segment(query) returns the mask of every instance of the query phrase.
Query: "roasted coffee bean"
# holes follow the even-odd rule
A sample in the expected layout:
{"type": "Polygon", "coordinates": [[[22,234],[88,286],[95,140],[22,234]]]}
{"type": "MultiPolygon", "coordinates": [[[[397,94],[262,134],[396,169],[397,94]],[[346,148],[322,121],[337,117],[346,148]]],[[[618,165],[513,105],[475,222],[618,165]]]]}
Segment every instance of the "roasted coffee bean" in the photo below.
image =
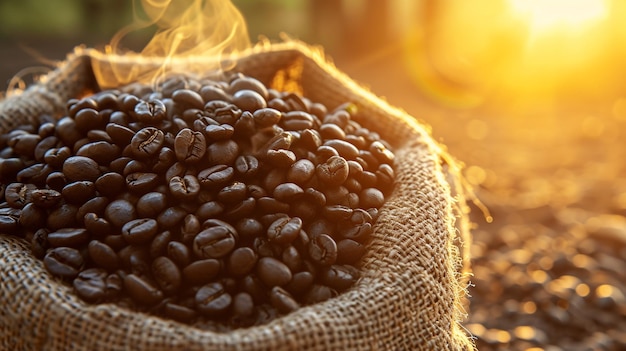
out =
{"type": "Polygon", "coordinates": [[[230,208],[227,212],[224,213],[224,217],[229,220],[237,220],[235,219],[251,216],[255,212],[256,206],[256,201],[253,197],[249,197],[239,203],[230,208]]]}
{"type": "Polygon", "coordinates": [[[40,141],[37,145],[34,151],[34,159],[39,162],[44,161],[45,154],[51,149],[55,147],[59,141],[57,137],[52,135],[45,138],[40,141]]]}
{"type": "Polygon", "coordinates": [[[172,92],[172,98],[175,103],[184,106],[182,107],[201,109],[203,108],[205,103],[203,100],[202,96],[198,93],[192,90],[186,89],[180,89],[172,92]]]}
{"type": "Polygon", "coordinates": [[[201,220],[206,220],[206,219],[219,217],[224,211],[224,206],[220,203],[216,201],[210,201],[205,203],[198,207],[197,211],[195,213],[197,217],[201,220]]]}
{"type": "Polygon", "coordinates": [[[232,307],[233,315],[236,317],[251,317],[254,312],[254,303],[253,299],[251,295],[245,292],[237,293],[233,298],[232,307]]]}
{"type": "Polygon", "coordinates": [[[180,322],[186,323],[190,323],[196,316],[196,311],[189,307],[184,306],[177,304],[167,302],[163,308],[163,313],[168,317],[180,322]]]}
{"type": "Polygon", "coordinates": [[[50,189],[36,189],[31,192],[31,199],[32,203],[42,208],[46,208],[46,209],[55,207],[61,200],[62,196],[60,192],[50,189]]]}
{"type": "Polygon", "coordinates": [[[155,99],[150,99],[149,101],[139,100],[133,109],[132,113],[138,121],[148,124],[152,124],[157,123],[163,120],[166,116],[166,110],[165,106],[162,101],[155,99]]]}
{"type": "Polygon", "coordinates": [[[86,134],[87,131],[100,128],[103,121],[102,120],[97,110],[93,108],[84,108],[78,111],[74,117],[75,123],[77,128],[86,134]]]}
{"type": "Polygon", "coordinates": [[[158,175],[154,173],[135,172],[130,174],[126,178],[126,186],[129,191],[136,194],[142,195],[152,190],[158,185],[160,180],[158,175]]]}
{"type": "Polygon", "coordinates": [[[151,271],[154,278],[161,289],[165,294],[170,295],[176,293],[179,289],[182,283],[182,276],[180,270],[172,260],[164,256],[156,257],[152,262],[151,271]]]}
{"type": "Polygon", "coordinates": [[[94,182],[90,181],[75,181],[68,184],[62,189],[61,193],[64,199],[69,203],[77,205],[81,205],[88,200],[96,195],[96,188],[94,182]]]}
{"type": "Polygon", "coordinates": [[[150,256],[148,250],[145,246],[133,245],[129,245],[122,248],[118,251],[118,256],[123,267],[128,272],[143,277],[150,277],[150,256]]]}
{"type": "Polygon", "coordinates": [[[56,125],[56,129],[57,135],[64,145],[70,146],[72,145],[83,137],[82,133],[80,131],[77,127],[74,119],[69,117],[64,117],[59,120],[56,125]]]}
{"type": "Polygon", "coordinates": [[[279,201],[274,198],[270,197],[262,197],[257,200],[258,207],[262,213],[288,213],[290,208],[289,204],[279,201]]]}
{"type": "Polygon", "coordinates": [[[355,283],[359,276],[358,271],[355,267],[344,265],[332,265],[327,269],[323,271],[320,276],[322,284],[323,284],[337,291],[344,291],[355,283]]]}
{"type": "Polygon", "coordinates": [[[38,188],[32,184],[25,184],[20,182],[16,182],[10,184],[6,186],[4,196],[7,203],[10,207],[18,209],[22,208],[31,201],[32,192],[38,188]]]}
{"type": "Polygon", "coordinates": [[[22,210],[11,208],[2,208],[0,211],[0,232],[5,233],[19,235],[20,223],[19,218],[22,210]]]}
{"type": "Polygon", "coordinates": [[[223,203],[229,204],[236,203],[243,201],[246,197],[247,188],[245,183],[239,182],[235,182],[229,185],[228,185],[220,190],[217,194],[217,200],[223,203]]]}
{"type": "Polygon", "coordinates": [[[265,156],[265,159],[269,164],[282,169],[291,167],[297,159],[295,153],[289,150],[281,149],[276,150],[268,150],[265,156]]]}
{"type": "Polygon", "coordinates": [[[238,220],[235,226],[236,229],[241,238],[247,240],[258,236],[262,234],[264,230],[263,226],[257,219],[251,218],[243,218],[238,220]]]}
{"type": "Polygon", "coordinates": [[[94,109],[94,110],[98,108],[98,106],[94,98],[84,98],[82,99],[68,102],[68,110],[69,114],[71,117],[75,117],[77,113],[84,109],[94,109]]]}
{"type": "Polygon", "coordinates": [[[150,306],[155,305],[164,299],[163,293],[152,283],[134,274],[126,274],[123,280],[125,290],[133,300],[137,304],[150,306]]]}
{"type": "Polygon", "coordinates": [[[184,244],[180,242],[176,241],[170,241],[167,245],[167,256],[173,261],[180,267],[185,267],[190,264],[191,258],[191,253],[189,248],[184,244]]]}
{"type": "Polygon", "coordinates": [[[86,213],[83,219],[83,222],[86,229],[95,236],[99,237],[100,236],[104,236],[110,234],[113,230],[113,226],[104,218],[100,217],[94,213],[86,213]]]}
{"type": "Polygon", "coordinates": [[[302,228],[302,221],[299,217],[288,218],[290,217],[285,217],[275,220],[269,227],[267,231],[267,238],[272,242],[281,245],[288,245],[292,242],[298,237],[299,233],[302,228]]]}
{"type": "Polygon", "coordinates": [[[42,228],[35,231],[32,238],[30,242],[31,246],[31,250],[34,256],[40,259],[43,259],[49,247],[49,244],[47,240],[47,236],[49,232],[46,228],[42,228]]]}
{"type": "Polygon", "coordinates": [[[106,220],[114,226],[120,228],[127,223],[137,218],[137,212],[133,204],[128,201],[123,199],[113,201],[106,207],[104,215],[106,220]]]}
{"type": "Polygon", "coordinates": [[[300,254],[297,249],[293,246],[287,246],[283,251],[281,255],[282,262],[293,272],[297,272],[300,271],[302,264],[302,258],[300,254]]]}
{"type": "Polygon", "coordinates": [[[106,133],[107,133],[114,144],[122,148],[130,144],[132,139],[135,134],[135,132],[129,128],[123,125],[116,123],[108,123],[105,128],[106,133]]]}
{"type": "Polygon", "coordinates": [[[109,172],[103,174],[95,180],[95,185],[96,189],[100,195],[109,197],[113,197],[117,195],[123,191],[126,185],[125,178],[121,174],[113,172],[109,172]]]}
{"type": "Polygon", "coordinates": [[[175,138],[174,145],[174,149],[177,159],[182,162],[186,162],[190,163],[197,162],[204,156],[207,148],[205,137],[202,133],[192,130],[188,128],[184,128],[178,132],[175,138]]]}
{"type": "Polygon", "coordinates": [[[120,173],[118,174],[125,175],[129,173],[123,173],[126,168],[126,167],[133,159],[130,157],[124,156],[122,156],[112,161],[109,166],[111,172],[120,173]]]}
{"type": "Polygon", "coordinates": [[[213,280],[219,273],[221,269],[222,265],[220,261],[216,259],[206,259],[194,261],[182,269],[182,274],[183,278],[185,282],[195,285],[200,285],[205,284],[213,280]]]}
{"type": "Polygon", "coordinates": [[[208,164],[227,165],[233,165],[235,160],[239,154],[240,151],[239,146],[235,141],[231,140],[224,140],[220,141],[217,141],[207,146],[206,152],[208,164]]]}
{"type": "Polygon", "coordinates": [[[248,247],[239,247],[232,252],[228,258],[228,271],[231,275],[236,276],[242,276],[246,275],[252,271],[258,260],[258,256],[254,250],[248,247]]]}
{"type": "Polygon", "coordinates": [[[325,141],[323,145],[332,147],[337,151],[340,156],[347,160],[352,160],[356,159],[359,155],[359,150],[355,146],[351,144],[346,141],[338,139],[333,139],[325,141]]]}
{"type": "Polygon", "coordinates": [[[38,130],[38,135],[43,138],[46,138],[55,134],[55,129],[56,127],[54,123],[50,122],[45,122],[40,125],[40,126],[38,130]]]}
{"type": "Polygon", "coordinates": [[[72,156],[67,158],[63,164],[62,171],[66,176],[68,180],[73,181],[78,181],[85,180],[94,182],[101,174],[98,164],[93,160],[87,157],[81,156],[72,156]]]}
{"type": "Polygon", "coordinates": [[[233,103],[245,111],[249,111],[253,112],[259,109],[267,107],[267,103],[266,102],[262,95],[255,91],[246,89],[237,91],[233,95],[233,103]]]}
{"type": "Polygon", "coordinates": [[[231,96],[219,87],[212,85],[204,85],[200,90],[200,94],[204,102],[205,101],[210,101],[217,100],[229,102],[231,101],[231,96]]]}
{"type": "Polygon", "coordinates": [[[113,249],[108,245],[100,241],[96,240],[91,240],[87,247],[90,259],[94,263],[98,266],[103,268],[111,272],[119,268],[120,264],[119,259],[117,255],[113,249]]]}
{"type": "Polygon", "coordinates": [[[158,229],[157,221],[153,219],[147,218],[138,219],[132,220],[124,224],[121,230],[122,234],[127,242],[132,245],[137,245],[144,244],[152,240],[157,233],[158,229]]]}
{"type": "Polygon", "coordinates": [[[314,284],[304,296],[304,300],[306,304],[313,304],[325,301],[335,296],[338,293],[329,287],[324,285],[314,284]]]}
{"type": "Polygon", "coordinates": [[[284,289],[278,286],[274,286],[270,292],[270,299],[271,305],[277,309],[280,313],[287,314],[297,309],[301,306],[290,293],[284,289]]]}
{"type": "Polygon", "coordinates": [[[222,164],[220,164],[203,170],[198,173],[198,179],[200,183],[203,188],[212,189],[217,189],[221,188],[227,184],[231,181],[234,175],[234,170],[232,167],[222,164]]]}
{"type": "Polygon", "coordinates": [[[165,140],[165,136],[164,132],[154,127],[147,127],[138,131],[133,137],[130,144],[133,155],[138,158],[143,159],[152,157],[158,154],[165,140]]]}
{"type": "Polygon", "coordinates": [[[74,205],[63,203],[58,207],[51,211],[48,216],[46,225],[48,229],[55,230],[65,228],[70,228],[75,227],[77,223],[76,219],[76,215],[78,211],[78,207],[74,205]]]}
{"type": "Polygon", "coordinates": [[[315,166],[311,160],[305,159],[300,159],[291,165],[287,172],[286,176],[286,180],[288,181],[302,186],[311,180],[311,179],[315,174],[315,166]]]}
{"type": "Polygon", "coordinates": [[[48,243],[53,247],[66,247],[79,248],[84,245],[89,241],[89,235],[86,229],[82,228],[63,228],[52,232],[48,233],[48,243]]]}
{"type": "Polygon", "coordinates": [[[264,128],[272,126],[278,124],[282,117],[282,113],[280,111],[273,108],[262,108],[254,111],[253,114],[254,122],[258,128],[264,128]]]}
{"type": "Polygon", "coordinates": [[[315,125],[315,118],[310,114],[306,112],[296,110],[298,111],[292,111],[286,112],[280,122],[280,125],[287,130],[297,131],[309,129],[313,128],[315,125]]]}
{"type": "Polygon", "coordinates": [[[256,272],[262,282],[270,287],[279,286],[283,286],[289,283],[292,278],[292,273],[284,263],[272,257],[261,257],[256,266],[256,272]]]}
{"type": "Polygon", "coordinates": [[[171,232],[166,230],[157,234],[153,239],[149,247],[149,252],[151,257],[154,258],[168,254],[167,253],[167,248],[169,243],[172,239],[172,235],[171,232]]]}
{"type": "Polygon", "coordinates": [[[291,281],[284,287],[295,296],[301,296],[305,293],[310,290],[314,283],[314,277],[312,273],[308,271],[303,271],[294,273],[291,281]]]}
{"type": "Polygon", "coordinates": [[[205,285],[198,290],[195,296],[195,300],[196,306],[200,312],[208,316],[219,316],[225,313],[230,307],[232,303],[232,299],[231,295],[227,293],[223,285],[218,282],[214,282],[205,285]]]}
{"type": "MultiPolygon", "coordinates": [[[[321,137],[325,140],[334,139],[343,140],[346,138],[346,134],[344,130],[335,124],[325,123],[320,126],[319,131],[321,137]]],[[[358,156],[358,149],[357,154],[358,156]]]]}
{"type": "Polygon", "coordinates": [[[384,204],[385,200],[383,193],[379,189],[373,188],[367,188],[363,189],[359,195],[360,203],[361,207],[366,209],[369,208],[380,208],[384,204]]]}
{"type": "Polygon", "coordinates": [[[200,232],[194,239],[193,246],[194,253],[201,258],[220,258],[230,253],[234,248],[236,243],[235,234],[232,229],[225,226],[213,226],[215,227],[210,227],[200,232]]]}
{"type": "Polygon", "coordinates": [[[180,207],[175,206],[167,208],[157,216],[157,221],[160,228],[165,229],[172,228],[178,225],[184,218],[187,214],[187,211],[180,207]]]}
{"type": "Polygon", "coordinates": [[[346,160],[339,156],[331,156],[327,161],[321,164],[316,167],[316,173],[319,180],[329,185],[334,185],[336,186],[341,184],[348,178],[349,170],[348,164],[346,160]]]}
{"type": "Polygon", "coordinates": [[[260,166],[259,162],[257,158],[251,155],[241,155],[236,158],[235,163],[235,169],[238,175],[245,178],[251,178],[256,176],[260,170],[260,166]]]}
{"type": "Polygon", "coordinates": [[[380,141],[376,140],[370,144],[369,148],[369,152],[382,164],[392,164],[395,157],[393,153],[380,141]]]}
{"type": "Polygon", "coordinates": [[[53,168],[49,165],[40,163],[36,163],[18,172],[15,179],[19,182],[30,183],[40,185],[44,184],[49,174],[53,172],[53,168]]]}
{"type": "Polygon", "coordinates": [[[312,151],[316,151],[322,144],[323,140],[321,136],[317,130],[311,129],[307,129],[300,132],[300,137],[299,144],[303,146],[307,150],[312,151]]]}
{"type": "Polygon", "coordinates": [[[105,197],[101,196],[97,196],[87,201],[82,205],[79,208],[77,212],[77,219],[76,217],[77,222],[82,223],[84,219],[84,216],[88,213],[94,213],[98,215],[103,215],[106,207],[109,203],[109,200],[105,197]]]}
{"type": "Polygon", "coordinates": [[[315,262],[321,265],[325,266],[329,266],[335,263],[337,256],[337,245],[333,238],[326,234],[321,234],[311,238],[308,249],[309,257],[315,262]]]}
{"type": "Polygon", "coordinates": [[[106,270],[99,268],[89,268],[80,272],[73,281],[73,287],[78,295],[87,302],[94,303],[105,300],[108,296],[106,280],[108,274],[106,270]]]}
{"type": "Polygon", "coordinates": [[[44,208],[39,207],[32,203],[27,203],[22,209],[19,217],[19,221],[22,228],[34,230],[44,227],[46,223],[47,214],[44,208]]]}
{"type": "Polygon", "coordinates": [[[0,179],[13,179],[19,171],[23,169],[25,165],[24,161],[19,158],[10,157],[12,158],[0,158],[0,179]]]}
{"type": "Polygon", "coordinates": [[[100,165],[104,166],[108,166],[113,160],[121,155],[121,151],[119,147],[106,141],[97,141],[89,143],[82,146],[76,153],[77,156],[84,156],[89,158],[95,161],[100,165]]]}
{"type": "Polygon", "coordinates": [[[79,273],[84,263],[84,259],[79,251],[73,248],[65,247],[57,247],[48,251],[43,260],[46,269],[52,274],[63,279],[74,279],[79,273]]]}
{"type": "Polygon", "coordinates": [[[192,200],[197,196],[200,191],[200,184],[196,177],[192,175],[185,175],[184,177],[176,176],[172,177],[169,182],[169,188],[171,195],[178,199],[182,201],[187,201],[192,200]]]}
{"type": "Polygon", "coordinates": [[[267,99],[269,95],[268,89],[261,82],[254,78],[242,76],[231,81],[229,86],[228,91],[234,94],[238,91],[245,90],[251,90],[256,92],[264,98],[262,99],[267,99]]]}
{"type": "Polygon", "coordinates": [[[273,192],[276,187],[280,184],[285,183],[286,179],[286,175],[284,169],[277,168],[273,168],[268,172],[263,180],[263,186],[266,191],[270,193],[273,192]]]}
{"type": "Polygon", "coordinates": [[[47,187],[53,190],[60,192],[65,185],[67,185],[68,181],[65,175],[61,172],[55,171],[57,172],[54,172],[50,173],[46,179],[46,183],[47,187]]]}
{"type": "Polygon", "coordinates": [[[72,155],[71,149],[66,146],[62,146],[64,147],[50,149],[44,153],[44,162],[49,165],[55,168],[61,168],[66,160],[72,155]]]}
{"type": "Polygon", "coordinates": [[[209,124],[201,130],[208,140],[212,142],[220,140],[227,140],[231,138],[235,132],[235,127],[228,124],[209,124]]]}
{"type": "Polygon", "coordinates": [[[366,251],[366,247],[362,244],[354,240],[350,239],[344,239],[337,241],[337,264],[354,264],[359,261],[366,251]]]}
{"type": "Polygon", "coordinates": [[[300,200],[299,199],[303,197],[304,191],[301,187],[294,183],[283,183],[275,187],[273,191],[273,195],[276,200],[288,203],[300,200]]]}

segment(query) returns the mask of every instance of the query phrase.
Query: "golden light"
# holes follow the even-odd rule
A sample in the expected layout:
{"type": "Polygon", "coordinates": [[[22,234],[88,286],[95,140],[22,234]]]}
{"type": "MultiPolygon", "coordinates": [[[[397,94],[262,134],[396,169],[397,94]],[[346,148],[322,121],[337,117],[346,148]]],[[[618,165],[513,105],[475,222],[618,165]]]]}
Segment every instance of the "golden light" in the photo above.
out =
{"type": "Polygon", "coordinates": [[[626,50],[621,48],[626,36],[622,23],[626,20],[626,7],[613,0],[480,0],[470,2],[461,0],[442,0],[438,2],[427,2],[423,10],[423,22],[407,40],[406,49],[407,59],[416,81],[425,93],[446,104],[469,107],[488,102],[511,105],[551,101],[557,99],[600,98],[625,87],[616,73],[626,61],[626,50]]]}
{"type": "Polygon", "coordinates": [[[567,29],[581,30],[594,22],[599,21],[609,15],[606,0],[509,0],[513,10],[517,14],[527,18],[529,22],[533,32],[539,34],[544,31],[568,27],[567,29]]]}

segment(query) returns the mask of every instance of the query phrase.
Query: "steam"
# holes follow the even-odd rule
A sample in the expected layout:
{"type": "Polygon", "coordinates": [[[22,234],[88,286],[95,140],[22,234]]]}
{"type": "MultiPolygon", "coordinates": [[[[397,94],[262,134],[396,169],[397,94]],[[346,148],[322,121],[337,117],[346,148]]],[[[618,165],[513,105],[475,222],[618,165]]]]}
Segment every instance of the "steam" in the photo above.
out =
{"type": "Polygon", "coordinates": [[[134,82],[154,83],[167,73],[200,73],[221,68],[221,57],[242,51],[251,47],[245,21],[236,7],[228,0],[135,0],[135,19],[134,23],[118,32],[104,51],[91,53],[93,58],[92,64],[97,81],[102,88],[114,87],[134,82]],[[157,31],[140,53],[125,51],[120,42],[131,32],[155,25],[157,31]],[[144,18],[139,17],[138,12],[143,12],[144,18]]]}

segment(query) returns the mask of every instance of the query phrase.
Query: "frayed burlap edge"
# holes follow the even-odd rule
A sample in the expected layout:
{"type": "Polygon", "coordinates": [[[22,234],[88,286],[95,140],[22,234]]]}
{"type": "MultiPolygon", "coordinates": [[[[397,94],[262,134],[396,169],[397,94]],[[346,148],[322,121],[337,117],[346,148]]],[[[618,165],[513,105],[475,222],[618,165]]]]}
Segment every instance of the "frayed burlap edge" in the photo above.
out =
{"type": "MultiPolygon", "coordinates": [[[[356,118],[363,126],[376,131],[395,148],[397,184],[392,195],[381,211],[369,250],[363,260],[363,277],[347,292],[326,302],[302,308],[267,325],[221,333],[201,330],[171,321],[130,311],[110,304],[88,305],[76,297],[68,286],[60,283],[47,274],[40,261],[34,258],[22,240],[0,234],[0,257],[1,297],[5,307],[0,313],[0,347],[9,350],[346,350],[473,350],[474,346],[461,324],[465,317],[469,232],[462,191],[455,194],[448,179],[458,179],[458,166],[441,146],[433,141],[425,127],[403,111],[391,106],[344,75],[325,59],[321,51],[298,42],[291,41],[277,44],[263,43],[244,53],[228,59],[232,64],[229,68],[255,77],[270,86],[294,84],[290,89],[301,89],[304,95],[331,108],[348,101],[355,103],[360,110],[356,118]]],[[[4,133],[17,125],[31,120],[40,113],[56,114],[63,110],[66,100],[97,89],[97,84],[91,69],[94,62],[113,59],[89,49],[79,49],[42,81],[21,94],[0,102],[0,131],[4,133]]],[[[130,63],[143,66],[142,59],[136,59],[130,63]]]]}

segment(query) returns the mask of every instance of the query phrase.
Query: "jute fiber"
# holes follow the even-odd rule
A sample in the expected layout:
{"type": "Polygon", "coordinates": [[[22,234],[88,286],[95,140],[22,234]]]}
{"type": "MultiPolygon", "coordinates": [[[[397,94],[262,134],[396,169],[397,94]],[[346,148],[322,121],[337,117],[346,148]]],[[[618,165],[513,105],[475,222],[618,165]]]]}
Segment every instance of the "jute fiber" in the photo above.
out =
{"type": "MultiPolygon", "coordinates": [[[[454,194],[449,180],[456,177],[455,167],[438,144],[431,139],[425,127],[403,111],[392,107],[342,74],[317,51],[303,44],[291,42],[260,45],[231,59],[230,69],[255,77],[270,87],[298,90],[313,101],[321,102],[331,109],[349,100],[358,106],[359,112],[355,118],[361,125],[377,132],[391,144],[396,155],[396,185],[393,193],[381,210],[368,251],[363,258],[361,279],[348,291],[323,303],[305,307],[265,325],[224,332],[213,332],[125,309],[112,304],[90,305],[78,298],[69,286],[61,283],[46,272],[41,261],[32,256],[28,244],[22,239],[0,234],[0,301],[0,349],[5,350],[295,350],[473,350],[475,345],[460,324],[465,317],[464,305],[466,296],[468,235],[462,194],[454,194]]],[[[91,67],[113,59],[90,50],[79,49],[41,82],[22,93],[0,102],[0,132],[5,133],[15,126],[32,120],[40,113],[60,115],[68,98],[81,96],[100,89],[91,67]]],[[[139,60],[130,64],[143,65],[139,60]]]]}

